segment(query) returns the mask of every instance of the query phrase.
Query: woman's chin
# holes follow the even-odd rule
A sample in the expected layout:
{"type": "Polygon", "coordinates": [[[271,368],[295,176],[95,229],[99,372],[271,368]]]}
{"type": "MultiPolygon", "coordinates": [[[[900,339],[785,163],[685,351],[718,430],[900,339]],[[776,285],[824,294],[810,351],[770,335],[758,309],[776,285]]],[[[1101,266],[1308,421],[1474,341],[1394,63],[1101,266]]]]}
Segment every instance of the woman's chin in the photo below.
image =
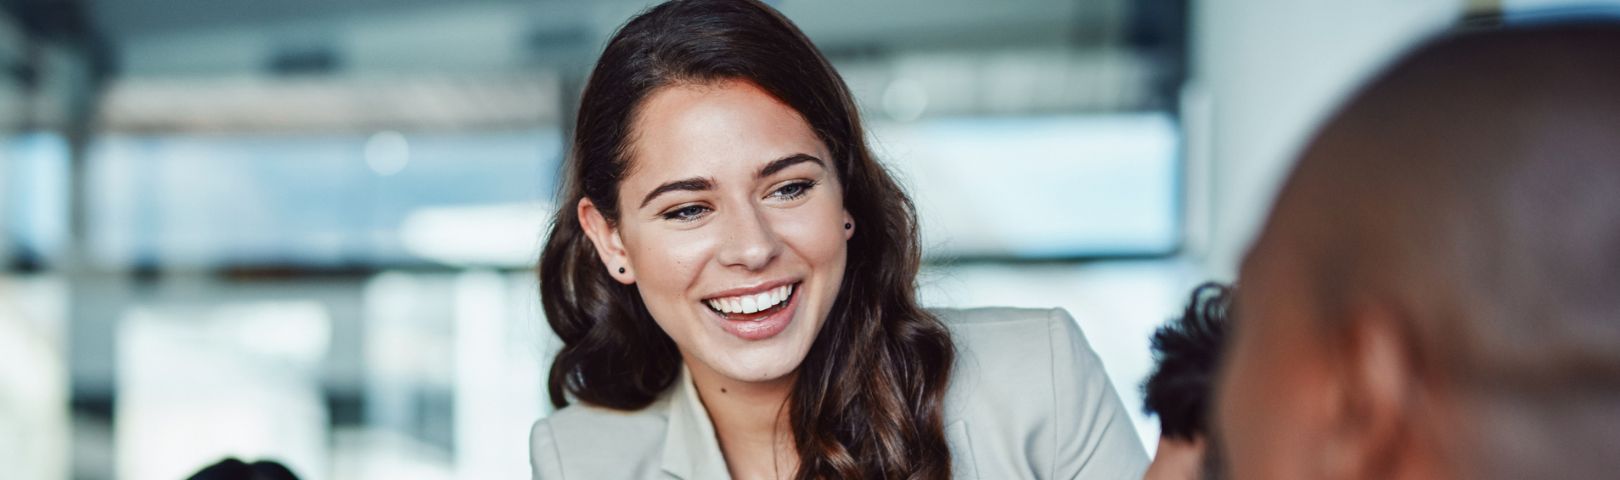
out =
{"type": "Polygon", "coordinates": [[[736,382],[757,384],[768,383],[773,383],[782,380],[795,370],[793,369],[774,369],[768,370],[759,369],[755,370],[751,370],[735,372],[726,376],[736,382]]]}
{"type": "Polygon", "coordinates": [[[722,376],[735,381],[749,383],[765,383],[781,380],[796,371],[804,356],[803,352],[785,348],[750,348],[745,352],[733,352],[724,358],[711,363],[710,367],[722,376]]]}

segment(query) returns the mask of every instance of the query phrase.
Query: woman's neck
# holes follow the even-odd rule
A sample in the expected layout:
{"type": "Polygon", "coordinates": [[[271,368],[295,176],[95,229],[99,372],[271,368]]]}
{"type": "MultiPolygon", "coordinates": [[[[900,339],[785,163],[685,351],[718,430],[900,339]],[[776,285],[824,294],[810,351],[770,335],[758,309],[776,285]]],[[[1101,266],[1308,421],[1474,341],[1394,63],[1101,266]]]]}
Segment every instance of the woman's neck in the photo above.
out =
{"type": "Polygon", "coordinates": [[[788,414],[788,401],[796,376],[796,372],[780,378],[763,382],[741,382],[727,378],[689,358],[687,364],[700,398],[714,426],[731,477],[738,479],[769,479],[792,478],[798,467],[798,458],[788,414]]]}

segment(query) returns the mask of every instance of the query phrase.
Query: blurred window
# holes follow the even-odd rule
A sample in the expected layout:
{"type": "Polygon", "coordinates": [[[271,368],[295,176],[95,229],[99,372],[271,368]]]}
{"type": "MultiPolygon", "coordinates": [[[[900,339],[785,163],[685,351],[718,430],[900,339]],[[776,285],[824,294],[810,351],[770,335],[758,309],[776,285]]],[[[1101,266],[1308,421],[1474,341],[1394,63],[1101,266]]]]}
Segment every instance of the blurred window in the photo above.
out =
{"type": "Polygon", "coordinates": [[[112,265],[162,265],[166,268],[246,265],[329,266],[380,266],[420,264],[434,255],[474,254],[490,237],[503,237],[506,254],[529,256],[546,215],[561,151],[560,132],[555,130],[413,134],[383,132],[370,135],[290,136],[217,135],[104,136],[92,147],[89,168],[89,243],[95,260],[112,265]]]}
{"type": "Polygon", "coordinates": [[[1179,132],[1173,119],[1165,113],[1117,113],[1030,117],[993,117],[926,120],[907,124],[880,124],[873,127],[881,153],[895,167],[919,206],[925,244],[931,256],[949,258],[1061,259],[1172,254],[1180,240],[1179,132]]]}
{"type": "Polygon", "coordinates": [[[9,244],[13,264],[30,269],[39,268],[43,262],[60,254],[68,233],[69,181],[68,146],[60,134],[34,131],[0,139],[0,156],[7,162],[0,172],[0,219],[4,220],[6,240],[0,244],[9,244]]]}

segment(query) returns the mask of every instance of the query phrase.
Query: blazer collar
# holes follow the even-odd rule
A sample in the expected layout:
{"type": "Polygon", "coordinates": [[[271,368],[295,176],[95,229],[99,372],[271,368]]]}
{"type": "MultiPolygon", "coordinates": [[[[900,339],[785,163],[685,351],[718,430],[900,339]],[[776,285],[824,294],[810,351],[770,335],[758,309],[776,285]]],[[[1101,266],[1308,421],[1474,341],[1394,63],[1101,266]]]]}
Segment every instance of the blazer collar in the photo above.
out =
{"type": "Polygon", "coordinates": [[[673,387],[668,405],[668,421],[662,456],[662,469],[671,475],[685,480],[729,479],[729,473],[723,458],[713,424],[704,407],[693,384],[689,371],[683,366],[679,377],[673,387]]]}

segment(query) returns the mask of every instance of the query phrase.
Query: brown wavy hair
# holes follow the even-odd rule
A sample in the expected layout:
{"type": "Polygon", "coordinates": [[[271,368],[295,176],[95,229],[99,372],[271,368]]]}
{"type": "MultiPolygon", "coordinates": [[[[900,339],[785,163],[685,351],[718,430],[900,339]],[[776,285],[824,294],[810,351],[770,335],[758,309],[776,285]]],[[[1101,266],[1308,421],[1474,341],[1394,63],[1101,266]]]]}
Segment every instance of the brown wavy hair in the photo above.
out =
{"type": "Polygon", "coordinates": [[[915,282],[921,258],[914,204],[870,152],[855,104],[843,80],[804,34],[776,10],[755,0],[676,0],[654,7],[629,21],[610,39],[589,79],[581,99],[564,192],[542,254],[539,275],[543,307],[549,323],[564,344],[550,371],[550,401],[559,408],[574,400],[621,410],[642,409],[674,383],[682,361],[675,344],[654,322],[635,289],[611,278],[580,226],[575,205],[588,197],[612,223],[618,216],[618,187],[631,165],[632,126],[640,104],[658,89],[739,79],[757,85],[798,112],[830,151],[844,194],[845,208],[861,228],[848,242],[848,265],[830,315],[800,367],[787,408],[800,462],[797,478],[949,478],[951,461],[943,427],[943,401],[956,354],[945,325],[915,303],[915,282]]]}

